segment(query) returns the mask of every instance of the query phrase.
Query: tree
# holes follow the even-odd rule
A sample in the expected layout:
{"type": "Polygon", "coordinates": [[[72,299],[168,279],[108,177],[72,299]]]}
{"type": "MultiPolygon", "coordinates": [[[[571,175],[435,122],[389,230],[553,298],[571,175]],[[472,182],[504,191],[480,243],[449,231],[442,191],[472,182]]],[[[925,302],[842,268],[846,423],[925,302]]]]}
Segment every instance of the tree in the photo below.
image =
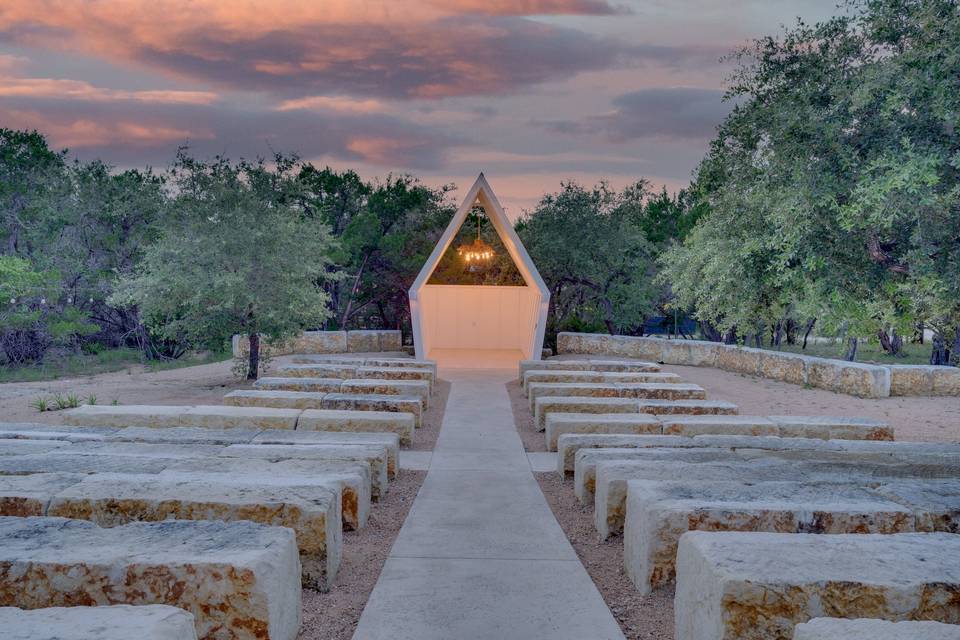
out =
{"type": "Polygon", "coordinates": [[[660,289],[651,281],[655,271],[655,250],[636,221],[647,195],[646,184],[641,181],[617,193],[604,182],[589,190],[573,182],[564,183],[560,192],[544,196],[533,211],[524,214],[516,226],[519,235],[551,292],[550,332],[573,328],[601,326],[611,333],[633,332],[656,307],[660,289]]]}
{"type": "Polygon", "coordinates": [[[137,304],[148,328],[165,339],[186,339],[199,344],[220,347],[234,334],[248,335],[250,342],[247,377],[252,380],[258,376],[261,334],[270,342],[290,337],[305,328],[319,327],[329,315],[329,296],[322,285],[332,277],[330,257],[337,249],[326,224],[305,215],[301,187],[295,178],[296,158],[274,157],[276,168],[270,169],[263,161],[234,163],[219,157],[209,163],[194,159],[181,150],[171,174],[176,190],[159,240],[144,251],[143,259],[132,275],[120,281],[111,303],[137,304]]]}
{"type": "Polygon", "coordinates": [[[941,335],[960,336],[960,266],[960,132],[955,115],[960,111],[960,5],[954,0],[867,0],[848,3],[850,13],[813,26],[799,23],[778,38],[766,37],[740,52],[728,96],[736,103],[697,171],[693,191],[709,209],[685,243],[668,252],[663,263],[679,302],[690,305],[698,318],[757,335],[759,325],[781,322],[786,315],[816,320],[825,331],[850,335],[852,358],[858,336],[876,335],[892,354],[919,320],[937,328],[941,335]]]}

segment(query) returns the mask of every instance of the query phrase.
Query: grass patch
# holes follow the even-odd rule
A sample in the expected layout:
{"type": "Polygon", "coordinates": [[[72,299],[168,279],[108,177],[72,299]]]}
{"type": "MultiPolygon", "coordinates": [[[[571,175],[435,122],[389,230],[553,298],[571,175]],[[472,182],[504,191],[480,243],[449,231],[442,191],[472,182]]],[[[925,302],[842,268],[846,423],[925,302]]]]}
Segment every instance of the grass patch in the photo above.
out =
{"type": "Polygon", "coordinates": [[[176,360],[162,361],[146,361],[139,350],[127,348],[120,348],[100,352],[95,354],[74,354],[48,357],[42,364],[17,367],[7,366],[0,368],[0,383],[44,381],[65,378],[86,376],[119,371],[138,366],[143,367],[150,371],[162,371],[223,361],[231,358],[230,352],[204,352],[187,354],[176,360]]]}
{"type": "MultiPolygon", "coordinates": [[[[887,354],[877,342],[870,341],[859,345],[857,352],[856,362],[871,364],[891,365],[896,364],[929,364],[931,344],[904,343],[902,351],[904,357],[894,357],[887,354]]],[[[779,351],[826,358],[843,359],[847,348],[846,343],[834,342],[808,342],[807,349],[802,349],[800,344],[790,345],[783,342],[779,351]]],[[[764,349],[771,350],[777,350],[771,344],[764,344],[764,349]]]]}

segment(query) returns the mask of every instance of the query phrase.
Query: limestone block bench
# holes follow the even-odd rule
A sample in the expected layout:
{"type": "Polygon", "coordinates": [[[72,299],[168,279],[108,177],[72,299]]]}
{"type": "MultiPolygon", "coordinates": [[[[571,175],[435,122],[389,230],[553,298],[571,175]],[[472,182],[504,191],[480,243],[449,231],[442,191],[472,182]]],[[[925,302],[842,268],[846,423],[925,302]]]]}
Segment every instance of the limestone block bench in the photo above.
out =
{"type": "Polygon", "coordinates": [[[31,609],[71,605],[164,604],[182,608],[193,615],[197,635],[200,639],[231,637],[251,640],[257,636],[280,640],[295,640],[301,617],[301,591],[299,557],[293,530],[248,522],[176,521],[131,524],[105,529],[87,521],[57,518],[29,518],[1,517],[0,528],[0,605],[31,609]]]}
{"type": "Polygon", "coordinates": [[[28,610],[11,607],[0,607],[0,626],[5,640],[114,640],[197,640],[194,618],[192,614],[182,609],[166,605],[113,605],[94,607],[87,606],[65,607],[56,607],[28,610]]]}
{"type": "Polygon", "coordinates": [[[683,535],[678,549],[675,607],[675,631],[677,640],[693,640],[746,638],[790,640],[796,625],[827,614],[845,618],[876,618],[890,620],[929,620],[952,624],[960,623],[960,612],[955,599],[960,587],[960,536],[947,534],[837,535],[708,532],[696,531],[683,535]]]}
{"type": "Polygon", "coordinates": [[[357,366],[347,364],[328,363],[324,364],[294,364],[282,365],[276,369],[274,377],[295,378],[316,378],[331,381],[352,378],[356,376],[357,366]]]}
{"type": "MultiPolygon", "coordinates": [[[[224,396],[223,404],[232,406],[253,407],[283,408],[303,410],[310,409],[321,409],[323,398],[327,395],[328,391],[291,391],[255,388],[257,389],[231,391],[224,396]]],[[[339,390],[340,385],[339,380],[335,388],[339,390]]]]}
{"type": "Polygon", "coordinates": [[[307,376],[296,377],[292,376],[277,376],[273,377],[260,377],[253,385],[254,390],[324,393],[338,393],[341,389],[344,378],[313,377],[307,376]]]}
{"type": "Polygon", "coordinates": [[[960,626],[930,621],[904,621],[896,622],[874,619],[859,619],[851,620],[836,618],[817,618],[795,626],[793,640],[960,640],[960,626]]]}
{"type": "Polygon", "coordinates": [[[640,413],[637,400],[631,398],[609,397],[580,397],[546,396],[537,398],[534,403],[534,423],[537,431],[545,431],[546,426],[545,421],[547,413],[591,413],[596,414],[629,413],[635,414],[640,413]]]}
{"type": "Polygon", "coordinates": [[[684,400],[702,400],[706,398],[705,390],[697,385],[682,383],[591,383],[535,382],[529,384],[527,388],[531,411],[535,409],[536,398],[549,396],[562,397],[619,397],[645,399],[684,400]]]}
{"type": "Polygon", "coordinates": [[[372,494],[375,499],[385,495],[389,481],[389,473],[386,448],[377,444],[328,445],[312,445],[252,444],[250,445],[229,445],[222,450],[220,457],[268,460],[276,462],[295,460],[329,462],[358,463],[370,465],[372,494]]]}
{"type": "Polygon", "coordinates": [[[628,483],[624,535],[624,565],[627,575],[643,595],[674,581],[677,546],[681,535],[689,530],[829,534],[854,533],[907,533],[915,531],[915,520],[912,510],[896,502],[888,500],[865,488],[831,483],[764,482],[760,483],[679,481],[671,482],[632,480],[628,483]]]}
{"type": "Polygon", "coordinates": [[[332,585],[340,565],[342,553],[341,488],[336,481],[300,486],[257,485],[238,477],[207,475],[190,479],[143,475],[96,474],[54,494],[44,515],[85,520],[106,528],[140,521],[149,522],[176,520],[250,521],[294,530],[299,551],[303,585],[326,591],[332,585]]]}
{"type": "Polygon", "coordinates": [[[400,413],[408,413],[414,415],[415,427],[419,428],[422,423],[422,416],[424,407],[422,399],[417,396],[374,394],[337,393],[326,394],[322,402],[322,409],[387,412],[400,413]]]}
{"type": "Polygon", "coordinates": [[[355,356],[317,355],[303,354],[293,356],[290,361],[297,364],[338,364],[347,366],[362,367],[395,368],[410,368],[430,370],[435,378],[437,374],[437,366],[435,361],[410,358],[370,357],[355,356]]]}
{"type": "Polygon", "coordinates": [[[424,408],[428,408],[431,391],[430,381],[420,380],[387,380],[365,379],[348,379],[343,382],[339,392],[346,394],[357,394],[403,396],[412,396],[420,398],[423,404],[424,408]]]}
{"type": "Polygon", "coordinates": [[[633,373],[654,372],[660,371],[660,365],[649,361],[604,359],[548,359],[544,360],[523,360],[519,362],[519,379],[522,381],[526,372],[534,370],[586,371],[615,372],[629,372],[633,373]]]}
{"type": "Polygon", "coordinates": [[[546,447],[548,451],[556,451],[558,439],[561,435],[570,434],[588,434],[592,433],[615,434],[630,434],[637,435],[650,434],[661,435],[662,427],[660,420],[651,414],[633,413],[592,414],[588,413],[564,413],[550,412],[546,414],[545,427],[546,447]]]}
{"type": "Polygon", "coordinates": [[[379,411],[357,411],[326,409],[304,410],[299,419],[297,426],[297,431],[358,432],[374,433],[379,432],[396,433],[401,444],[411,444],[416,423],[414,414],[410,413],[379,411]]]}
{"type": "Polygon", "coordinates": [[[357,367],[355,377],[362,379],[397,380],[416,380],[429,382],[432,388],[435,381],[435,374],[433,369],[425,367],[372,366],[357,367]]]}
{"type": "Polygon", "coordinates": [[[885,423],[871,419],[822,416],[776,416],[766,417],[737,415],[733,416],[674,416],[661,418],[664,435],[681,435],[685,436],[714,435],[778,436],[784,438],[796,437],[805,438],[859,440],[886,440],[891,442],[894,438],[893,429],[885,423]]]}
{"type": "Polygon", "coordinates": [[[64,423],[71,425],[84,425],[114,427],[136,426],[165,428],[170,427],[198,427],[224,429],[231,428],[270,429],[295,429],[300,410],[277,408],[224,406],[220,405],[178,406],[128,405],[84,405],[78,408],[64,412],[64,423]]]}
{"type": "Polygon", "coordinates": [[[51,497],[60,491],[78,483],[86,477],[84,474],[50,472],[41,474],[19,475],[0,475],[0,516],[11,516],[24,517],[45,515],[51,497]]]}
{"type": "Polygon", "coordinates": [[[677,400],[639,399],[638,412],[659,415],[734,415],[738,413],[738,406],[730,402],[715,400],[677,400]]]}
{"type": "Polygon", "coordinates": [[[531,383],[605,383],[609,384],[622,383],[679,383],[683,381],[678,374],[658,372],[618,372],[555,370],[535,370],[527,370],[522,379],[522,387],[525,393],[531,383]]]}

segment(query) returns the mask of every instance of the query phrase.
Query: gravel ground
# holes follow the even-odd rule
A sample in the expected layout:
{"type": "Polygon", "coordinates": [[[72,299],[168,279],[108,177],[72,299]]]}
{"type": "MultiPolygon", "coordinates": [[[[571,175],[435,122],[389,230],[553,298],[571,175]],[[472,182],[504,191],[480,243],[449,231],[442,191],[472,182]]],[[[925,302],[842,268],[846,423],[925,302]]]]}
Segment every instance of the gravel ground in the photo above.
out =
{"type": "Polygon", "coordinates": [[[303,590],[303,619],[298,640],[351,640],[363,609],[376,582],[395,539],[426,475],[425,471],[402,471],[398,479],[390,483],[386,498],[372,507],[367,525],[361,531],[345,531],[343,535],[343,560],[335,583],[329,594],[309,590],[303,590]]]}
{"type": "Polygon", "coordinates": [[[523,395],[522,389],[518,380],[507,382],[506,387],[511,403],[515,422],[526,452],[547,452],[544,432],[537,432],[534,427],[533,416],[529,409],[529,399],[523,395]]]}
{"type": "Polygon", "coordinates": [[[450,391],[451,386],[450,382],[439,379],[435,381],[433,394],[430,400],[430,406],[424,413],[421,427],[415,430],[412,444],[409,450],[424,451],[432,451],[438,437],[450,391]]]}
{"type": "Polygon", "coordinates": [[[623,571],[623,536],[612,537],[606,541],[600,543],[593,521],[593,508],[580,505],[573,492],[572,480],[562,481],[556,472],[534,474],[552,511],[574,548],[580,560],[593,580],[607,605],[614,615],[628,640],[668,640],[673,638],[673,587],[662,589],[649,596],[641,596],[623,571]]]}

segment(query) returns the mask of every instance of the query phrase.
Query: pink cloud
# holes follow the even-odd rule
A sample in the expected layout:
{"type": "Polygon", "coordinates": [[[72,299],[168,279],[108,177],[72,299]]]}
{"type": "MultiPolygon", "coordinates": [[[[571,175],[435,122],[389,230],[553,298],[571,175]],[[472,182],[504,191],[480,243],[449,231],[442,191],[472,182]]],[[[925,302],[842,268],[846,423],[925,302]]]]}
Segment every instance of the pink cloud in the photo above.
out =
{"type": "Polygon", "coordinates": [[[0,75],[0,97],[43,98],[53,98],[63,100],[105,101],[122,100],[141,102],[175,104],[209,104],[218,99],[217,94],[203,91],[156,90],[136,91],[121,90],[98,87],[84,81],[47,78],[19,78],[0,75]]]}

